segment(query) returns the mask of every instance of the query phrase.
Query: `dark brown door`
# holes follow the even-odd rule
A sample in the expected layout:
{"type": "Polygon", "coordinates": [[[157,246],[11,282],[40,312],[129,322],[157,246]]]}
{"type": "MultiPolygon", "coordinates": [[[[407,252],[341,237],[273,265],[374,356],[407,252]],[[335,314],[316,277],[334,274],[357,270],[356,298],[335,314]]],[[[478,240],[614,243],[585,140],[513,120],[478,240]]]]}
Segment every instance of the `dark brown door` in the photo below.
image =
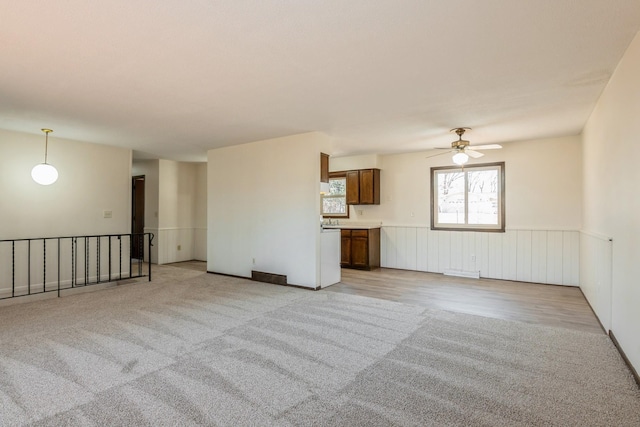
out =
{"type": "Polygon", "coordinates": [[[144,239],[141,235],[144,231],[145,203],[145,176],[137,176],[132,178],[132,258],[143,259],[144,255],[144,239]]]}
{"type": "Polygon", "coordinates": [[[358,268],[369,268],[368,239],[368,230],[353,230],[351,240],[351,266],[358,268]]]}
{"type": "Polygon", "coordinates": [[[341,232],[341,266],[351,266],[351,231],[343,229],[341,232]]]}
{"type": "Polygon", "coordinates": [[[360,204],[360,184],[359,171],[355,170],[356,171],[348,171],[346,174],[346,203],[349,205],[355,205],[360,204]]]}

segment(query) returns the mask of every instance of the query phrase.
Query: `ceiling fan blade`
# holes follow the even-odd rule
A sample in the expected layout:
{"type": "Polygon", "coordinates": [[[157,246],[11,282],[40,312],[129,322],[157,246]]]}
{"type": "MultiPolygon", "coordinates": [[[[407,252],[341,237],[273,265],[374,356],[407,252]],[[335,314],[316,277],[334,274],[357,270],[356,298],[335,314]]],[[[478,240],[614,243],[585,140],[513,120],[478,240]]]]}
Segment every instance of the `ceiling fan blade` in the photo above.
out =
{"type": "Polygon", "coordinates": [[[424,157],[426,158],[430,158],[442,155],[447,154],[456,150],[449,150],[445,152],[442,152],[428,156],[424,157]]]}
{"type": "Polygon", "coordinates": [[[475,145],[472,147],[474,150],[478,150],[497,149],[501,149],[502,147],[501,145],[497,144],[489,144],[485,145],[475,145]]]}
{"type": "Polygon", "coordinates": [[[465,153],[470,157],[475,158],[479,158],[483,156],[484,156],[484,154],[473,150],[471,149],[465,149],[464,152],[465,153]]]}

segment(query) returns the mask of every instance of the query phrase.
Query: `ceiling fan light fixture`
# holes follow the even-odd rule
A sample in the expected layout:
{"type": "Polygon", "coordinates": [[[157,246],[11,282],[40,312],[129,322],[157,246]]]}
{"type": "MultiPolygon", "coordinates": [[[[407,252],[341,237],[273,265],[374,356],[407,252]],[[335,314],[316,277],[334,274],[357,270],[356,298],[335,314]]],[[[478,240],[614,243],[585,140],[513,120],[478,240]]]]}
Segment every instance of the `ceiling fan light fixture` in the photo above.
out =
{"type": "Polygon", "coordinates": [[[454,154],[452,159],[455,164],[459,165],[463,165],[467,163],[469,159],[469,156],[465,153],[461,151],[454,154]]]}

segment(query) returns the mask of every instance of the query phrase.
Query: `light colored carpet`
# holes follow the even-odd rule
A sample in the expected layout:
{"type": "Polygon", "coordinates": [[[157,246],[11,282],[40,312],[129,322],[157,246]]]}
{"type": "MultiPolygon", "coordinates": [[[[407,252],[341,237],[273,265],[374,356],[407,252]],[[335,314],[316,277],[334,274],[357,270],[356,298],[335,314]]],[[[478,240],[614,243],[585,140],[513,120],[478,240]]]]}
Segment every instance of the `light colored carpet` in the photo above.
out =
{"type": "Polygon", "coordinates": [[[137,425],[164,426],[185,425],[258,426],[310,425],[373,426],[380,425],[431,426],[464,425],[509,426],[579,425],[640,426],[640,392],[607,336],[432,310],[392,302],[329,292],[315,292],[264,284],[173,267],[154,269],[155,281],[129,284],[98,292],[0,308],[0,425],[57,425],[80,426],[137,425]]]}

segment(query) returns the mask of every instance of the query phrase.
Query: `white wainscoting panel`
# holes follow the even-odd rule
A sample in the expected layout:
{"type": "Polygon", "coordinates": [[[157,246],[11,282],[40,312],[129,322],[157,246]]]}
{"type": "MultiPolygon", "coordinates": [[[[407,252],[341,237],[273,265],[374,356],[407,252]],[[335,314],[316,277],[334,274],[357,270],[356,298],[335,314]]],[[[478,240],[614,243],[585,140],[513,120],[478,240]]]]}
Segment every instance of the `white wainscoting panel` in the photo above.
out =
{"type": "Polygon", "coordinates": [[[157,236],[154,244],[157,245],[157,260],[158,264],[164,264],[176,262],[186,261],[194,259],[194,228],[162,228],[157,230],[157,236]],[[180,245],[180,250],[177,249],[180,245]]]}
{"type": "Polygon", "coordinates": [[[531,246],[532,253],[537,256],[532,257],[531,274],[531,281],[537,283],[547,283],[547,231],[536,231],[532,232],[531,241],[531,246]]]}
{"type": "Polygon", "coordinates": [[[207,261],[207,228],[194,228],[194,251],[193,256],[195,260],[203,261],[207,261]]]}
{"type": "MultiPolygon", "coordinates": [[[[144,230],[145,233],[151,233],[154,235],[152,243],[151,252],[151,262],[158,265],[158,250],[160,238],[159,237],[159,230],[156,228],[151,228],[145,227],[144,230]]],[[[149,262],[148,255],[146,252],[144,257],[145,261],[149,262]]]]}
{"type": "Polygon", "coordinates": [[[422,271],[428,271],[429,266],[428,265],[429,252],[428,237],[428,228],[416,228],[416,265],[415,270],[422,271]]]}
{"type": "Polygon", "coordinates": [[[580,254],[580,286],[584,294],[606,331],[611,330],[612,280],[612,263],[613,241],[608,237],[582,231],[579,236],[580,254]]]}
{"type": "Polygon", "coordinates": [[[533,230],[520,229],[507,231],[503,233],[444,231],[434,231],[427,227],[405,226],[383,226],[381,232],[381,263],[383,267],[441,273],[445,270],[480,271],[480,277],[541,283],[578,286],[580,275],[580,235],[579,231],[533,230]]]}

